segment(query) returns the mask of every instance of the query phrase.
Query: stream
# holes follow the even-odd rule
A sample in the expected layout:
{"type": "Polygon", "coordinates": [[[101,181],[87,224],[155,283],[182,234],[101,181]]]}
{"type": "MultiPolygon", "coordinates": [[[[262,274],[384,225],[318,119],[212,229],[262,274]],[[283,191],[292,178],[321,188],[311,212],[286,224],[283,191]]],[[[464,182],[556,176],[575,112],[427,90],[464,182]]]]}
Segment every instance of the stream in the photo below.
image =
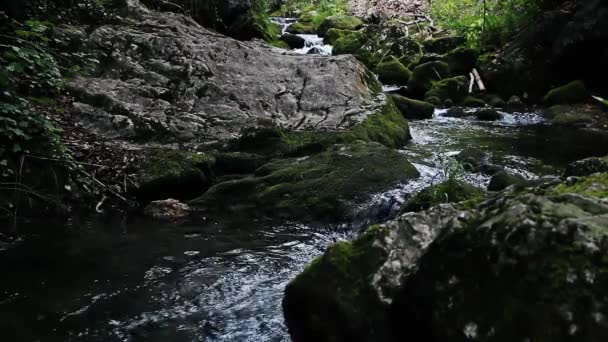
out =
{"type": "MultiPolygon", "coordinates": [[[[285,285],[329,245],[339,240],[350,239],[368,224],[383,221],[395,216],[404,201],[422,188],[441,181],[444,168],[450,157],[471,146],[488,152],[488,160],[528,179],[559,174],[567,163],[585,157],[608,153],[608,148],[584,136],[544,125],[540,112],[504,113],[500,121],[484,122],[469,118],[447,118],[444,110],[437,110],[431,120],[410,121],[413,140],[399,152],[407,155],[421,173],[421,178],[373,197],[350,221],[338,226],[312,227],[288,222],[244,221],[237,218],[209,218],[201,222],[165,223],[138,218],[94,219],[73,219],[68,222],[50,222],[46,220],[20,221],[14,228],[20,238],[10,244],[0,245],[0,329],[3,341],[169,341],[176,342],[207,341],[289,341],[282,315],[281,302],[285,285]]],[[[331,52],[319,37],[303,35],[308,46],[295,52],[304,53],[315,47],[331,52]]],[[[482,174],[466,173],[463,179],[484,188],[490,179],[482,174]]],[[[7,233],[10,226],[0,226],[0,233],[7,233]]]]}

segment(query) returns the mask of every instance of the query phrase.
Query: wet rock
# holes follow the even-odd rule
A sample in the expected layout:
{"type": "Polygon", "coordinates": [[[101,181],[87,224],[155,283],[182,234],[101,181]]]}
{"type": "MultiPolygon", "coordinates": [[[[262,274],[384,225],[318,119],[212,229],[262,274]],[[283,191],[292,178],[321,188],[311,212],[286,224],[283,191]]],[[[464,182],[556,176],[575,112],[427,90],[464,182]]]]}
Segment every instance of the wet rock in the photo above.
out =
{"type": "Polygon", "coordinates": [[[393,85],[406,85],[411,75],[410,70],[403,66],[395,57],[391,56],[384,61],[379,64],[378,65],[375,70],[378,75],[379,80],[384,84],[393,85]]]}
{"type": "Polygon", "coordinates": [[[589,98],[589,94],[585,85],[582,81],[578,80],[569,83],[565,85],[551,90],[547,93],[543,99],[543,103],[546,105],[569,104],[584,102],[589,98]]]}
{"type": "Polygon", "coordinates": [[[544,111],[544,114],[551,124],[559,126],[570,127],[583,127],[600,120],[603,115],[602,110],[595,106],[591,105],[555,105],[544,111]]]}
{"type": "Polygon", "coordinates": [[[423,43],[424,50],[428,53],[445,54],[465,44],[465,38],[461,36],[448,36],[444,37],[436,38],[425,40],[423,43]]]}
{"type": "Polygon", "coordinates": [[[229,174],[251,174],[262,165],[267,162],[267,157],[257,154],[238,152],[225,152],[213,154],[215,161],[214,169],[217,173],[226,175],[229,174]]]}
{"type": "Polygon", "coordinates": [[[503,190],[512,185],[519,186],[524,186],[528,183],[524,178],[518,175],[508,173],[505,171],[499,171],[492,176],[488,185],[488,191],[499,191],[503,190]]]}
{"type": "Polygon", "coordinates": [[[313,47],[306,53],[309,55],[319,55],[323,53],[323,50],[321,48],[317,47],[313,47]]]}
{"type": "Polygon", "coordinates": [[[406,213],[383,225],[370,227],[367,232],[352,242],[341,242],[332,246],[320,257],[315,260],[287,286],[283,306],[287,326],[294,341],[403,341],[413,339],[423,341],[479,340],[483,337],[489,341],[509,341],[529,338],[540,341],[571,341],[572,336],[601,340],[608,332],[602,320],[607,314],[608,263],[603,257],[608,234],[608,205],[593,195],[572,193],[554,194],[521,194],[500,194],[470,209],[450,204],[441,204],[421,213],[406,213]]]}
{"type": "Polygon", "coordinates": [[[461,102],[462,106],[469,107],[485,107],[486,104],[485,101],[479,98],[472,96],[468,96],[461,102]]]}
{"type": "Polygon", "coordinates": [[[492,176],[500,172],[504,171],[503,167],[499,165],[488,163],[484,163],[479,167],[478,171],[485,175],[490,176],[492,176]]]}
{"type": "Polygon", "coordinates": [[[413,70],[416,66],[424,64],[430,62],[446,62],[446,56],[441,54],[436,54],[428,53],[423,55],[418,59],[412,62],[411,63],[408,67],[413,70]]]}
{"type": "Polygon", "coordinates": [[[478,172],[480,167],[488,158],[487,154],[479,149],[475,148],[466,148],[455,156],[453,157],[463,165],[466,170],[473,172],[478,172]]]}
{"type": "Polygon", "coordinates": [[[339,39],[347,35],[353,34],[356,31],[348,30],[343,30],[334,28],[330,28],[327,32],[324,37],[324,43],[332,45],[339,39]]]}
{"type": "Polygon", "coordinates": [[[468,76],[471,71],[475,66],[477,62],[479,56],[479,52],[475,49],[470,48],[466,47],[459,47],[451,51],[446,54],[446,61],[449,66],[450,72],[453,75],[463,75],[468,76]]]}
{"type": "Polygon", "coordinates": [[[89,34],[87,44],[104,62],[104,68],[94,77],[76,77],[68,82],[67,88],[75,98],[75,110],[86,126],[96,133],[116,139],[126,139],[140,143],[153,141],[172,142],[196,142],[210,145],[238,137],[243,128],[259,126],[261,121],[270,121],[289,130],[317,130],[338,131],[353,127],[384,105],[383,95],[368,89],[380,87],[374,77],[353,58],[348,56],[320,58],[288,54],[258,42],[240,42],[206,30],[187,17],[171,13],[161,15],[145,15],[128,25],[102,26],[89,34]]]}
{"type": "Polygon", "coordinates": [[[408,88],[409,90],[415,98],[422,98],[431,88],[434,82],[436,82],[449,76],[449,68],[447,64],[442,62],[429,62],[415,67],[408,82],[408,88]]]}
{"type": "Polygon", "coordinates": [[[248,209],[252,214],[309,221],[338,221],[351,214],[356,206],[365,202],[374,193],[389,189],[392,185],[402,182],[406,182],[418,176],[417,170],[410,164],[405,156],[380,144],[359,141],[346,145],[335,145],[323,152],[309,156],[276,160],[268,163],[257,170],[254,176],[238,180],[221,183],[214,186],[201,197],[189,203],[199,208],[219,209],[231,212],[235,210],[244,215],[248,209]]]}
{"type": "Polygon", "coordinates": [[[139,167],[137,179],[140,187],[135,191],[135,196],[141,200],[157,200],[171,197],[181,199],[191,199],[201,194],[211,186],[214,177],[213,171],[215,160],[212,156],[205,154],[201,154],[185,151],[162,149],[158,149],[147,152],[143,162],[139,167]]]}
{"type": "Polygon", "coordinates": [[[538,341],[602,340],[608,332],[602,318],[607,314],[605,299],[608,274],[608,265],[603,258],[608,224],[608,207],[597,200],[570,195],[558,197],[527,196],[503,197],[484,207],[460,228],[444,230],[441,238],[436,240],[419,260],[417,271],[404,282],[389,311],[395,342],[409,339],[424,340],[433,331],[433,341],[449,341],[454,339],[499,341],[528,339],[538,341]]]}
{"type": "Polygon", "coordinates": [[[425,99],[430,98],[438,98],[441,103],[449,99],[456,103],[460,102],[466,97],[468,92],[467,81],[464,76],[457,76],[459,77],[448,78],[432,83],[431,87],[428,92],[424,95],[425,99]]]}
{"type": "Polygon", "coordinates": [[[499,112],[493,109],[483,109],[479,110],[474,113],[477,120],[486,121],[494,121],[499,120],[503,117],[502,116],[499,112]]]}
{"type": "Polygon", "coordinates": [[[305,45],[305,39],[297,35],[286,33],[281,36],[281,40],[287,43],[290,49],[299,49],[304,47],[305,45]]]}
{"type": "Polygon", "coordinates": [[[506,107],[508,110],[515,111],[523,110],[525,106],[523,102],[519,96],[514,95],[509,98],[509,99],[506,104],[506,107]]]}
{"type": "Polygon", "coordinates": [[[319,36],[324,37],[327,35],[327,31],[330,29],[351,30],[352,31],[360,29],[364,23],[358,18],[353,16],[343,15],[335,15],[326,18],[319,26],[317,31],[319,36]]]}
{"type": "Polygon", "coordinates": [[[431,119],[434,113],[434,108],[432,104],[425,102],[411,99],[398,95],[391,95],[391,97],[395,103],[395,104],[403,116],[408,119],[431,119]]]}
{"type": "Polygon", "coordinates": [[[433,206],[443,203],[454,203],[468,201],[467,205],[472,205],[477,203],[484,199],[485,195],[483,190],[469,184],[456,180],[448,180],[443,182],[426,188],[417,193],[407,201],[401,210],[402,213],[411,212],[416,212],[428,209],[433,206]]]}
{"type": "Polygon", "coordinates": [[[460,118],[466,117],[472,115],[471,113],[467,113],[463,108],[455,107],[456,108],[451,108],[443,115],[447,117],[460,118]]]}
{"type": "Polygon", "coordinates": [[[313,23],[302,22],[298,21],[287,28],[287,32],[293,34],[315,34],[316,30],[312,24],[313,23]]]}
{"type": "Polygon", "coordinates": [[[602,199],[604,200],[608,199],[608,173],[595,173],[585,177],[572,179],[571,182],[567,182],[559,185],[553,188],[553,193],[558,194],[574,194],[602,199]]]}
{"type": "Polygon", "coordinates": [[[144,214],[149,217],[156,219],[165,220],[174,220],[186,217],[191,214],[191,210],[189,206],[174,199],[167,199],[165,200],[160,200],[154,201],[147,205],[144,210],[144,214]]]}
{"type": "Polygon", "coordinates": [[[498,108],[502,108],[506,106],[506,102],[499,96],[495,94],[487,94],[483,96],[483,100],[491,107],[498,108]]]}
{"type": "Polygon", "coordinates": [[[578,177],[590,175],[596,173],[604,173],[608,172],[608,157],[591,157],[574,162],[568,165],[564,173],[564,177],[576,176],[578,177]]]}

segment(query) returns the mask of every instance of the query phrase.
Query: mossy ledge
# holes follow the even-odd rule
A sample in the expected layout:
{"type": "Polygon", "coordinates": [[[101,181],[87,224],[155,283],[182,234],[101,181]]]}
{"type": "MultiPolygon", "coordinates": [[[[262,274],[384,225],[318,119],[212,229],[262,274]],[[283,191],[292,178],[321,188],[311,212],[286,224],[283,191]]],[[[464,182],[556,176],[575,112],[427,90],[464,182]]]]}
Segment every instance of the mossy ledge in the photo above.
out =
{"type": "Polygon", "coordinates": [[[374,273],[387,259],[385,251],[375,246],[374,242],[386,235],[387,229],[380,226],[372,226],[363,235],[353,242],[340,242],[328,248],[324,254],[316,259],[286,287],[283,303],[283,309],[290,334],[294,341],[363,341],[365,336],[374,336],[378,339],[385,329],[379,329],[385,317],[386,306],[379,299],[371,285],[374,273]]]}

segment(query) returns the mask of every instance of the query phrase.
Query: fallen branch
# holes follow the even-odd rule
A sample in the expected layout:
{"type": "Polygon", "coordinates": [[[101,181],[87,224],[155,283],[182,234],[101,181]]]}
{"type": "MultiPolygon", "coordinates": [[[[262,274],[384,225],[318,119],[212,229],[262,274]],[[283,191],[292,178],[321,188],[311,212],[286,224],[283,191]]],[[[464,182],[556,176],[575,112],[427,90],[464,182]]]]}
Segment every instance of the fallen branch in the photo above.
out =
{"type": "Polygon", "coordinates": [[[486,89],[484,84],[478,72],[475,68],[473,68],[472,73],[474,76],[477,83],[478,87],[480,90],[481,91],[485,91],[486,89]]]}
{"type": "Polygon", "coordinates": [[[475,80],[473,73],[471,73],[469,74],[470,78],[469,87],[468,93],[470,94],[472,93],[475,80]]]}

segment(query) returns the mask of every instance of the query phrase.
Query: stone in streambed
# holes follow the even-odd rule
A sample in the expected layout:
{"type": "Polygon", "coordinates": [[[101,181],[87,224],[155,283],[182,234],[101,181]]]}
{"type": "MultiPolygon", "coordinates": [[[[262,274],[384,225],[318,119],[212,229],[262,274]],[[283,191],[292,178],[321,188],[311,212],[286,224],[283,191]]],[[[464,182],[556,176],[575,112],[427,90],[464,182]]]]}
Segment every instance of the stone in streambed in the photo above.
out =
{"type": "Polygon", "coordinates": [[[447,37],[434,38],[426,40],[423,43],[424,50],[428,53],[445,54],[453,50],[462,45],[466,42],[465,38],[461,36],[445,36],[447,37]]]}
{"type": "Polygon", "coordinates": [[[192,206],[209,209],[218,209],[226,211],[250,209],[252,214],[294,219],[308,222],[321,220],[335,222],[345,218],[359,205],[370,199],[371,194],[387,190],[393,185],[408,181],[418,176],[418,172],[405,156],[394,150],[374,142],[357,141],[349,144],[333,145],[323,152],[308,156],[275,160],[266,164],[257,170],[254,176],[238,180],[218,184],[209,189],[203,196],[191,202],[192,206]]]}
{"type": "Polygon", "coordinates": [[[461,105],[467,107],[485,107],[486,103],[485,101],[479,98],[472,96],[468,95],[461,103],[461,105]]]}
{"type": "Polygon", "coordinates": [[[337,40],[347,35],[354,34],[356,31],[332,28],[327,31],[327,32],[324,38],[324,43],[327,44],[333,45],[337,40]]]}
{"type": "Polygon", "coordinates": [[[486,153],[479,149],[470,147],[466,148],[454,157],[457,161],[461,163],[466,170],[472,172],[478,172],[481,165],[487,161],[488,157],[487,153],[486,153]]]}
{"type": "Polygon", "coordinates": [[[499,120],[503,117],[502,116],[499,112],[493,109],[482,109],[475,112],[474,113],[475,117],[479,120],[484,121],[494,121],[499,120]]]}
{"type": "Polygon", "coordinates": [[[299,22],[299,21],[289,26],[286,31],[289,33],[294,34],[313,34],[317,33],[312,23],[299,22]]]}
{"type": "Polygon", "coordinates": [[[464,99],[467,95],[468,91],[466,78],[463,76],[457,76],[459,77],[448,78],[432,83],[431,87],[427,93],[424,96],[425,99],[432,98],[438,98],[442,104],[444,102],[448,99],[451,99],[453,102],[458,103],[464,99]]]}
{"type": "Polygon", "coordinates": [[[483,190],[469,184],[456,180],[448,180],[443,182],[426,188],[417,193],[407,201],[401,210],[402,213],[409,212],[426,210],[435,205],[443,203],[454,203],[466,201],[472,201],[469,203],[475,203],[481,201],[485,195],[483,190]]]}
{"type": "Polygon", "coordinates": [[[384,84],[393,85],[406,85],[412,73],[394,57],[390,56],[384,61],[378,64],[375,70],[378,75],[378,79],[384,84]]]}
{"type": "Polygon", "coordinates": [[[326,18],[319,26],[317,32],[320,37],[325,37],[329,29],[351,30],[352,31],[360,29],[364,23],[358,18],[353,16],[343,15],[335,15],[326,18]]]}
{"type": "Polygon", "coordinates": [[[543,99],[543,103],[546,105],[569,104],[579,103],[585,101],[589,98],[589,94],[587,89],[583,81],[578,80],[569,83],[565,85],[551,90],[547,93],[543,99]]]}
{"type": "Polygon", "coordinates": [[[519,186],[524,186],[528,183],[524,178],[518,175],[508,173],[505,171],[500,171],[492,176],[488,185],[488,191],[499,191],[503,190],[512,185],[519,186]]]}
{"type": "Polygon", "coordinates": [[[299,49],[304,47],[305,45],[305,39],[297,35],[293,34],[286,33],[281,36],[281,40],[288,44],[288,46],[292,49],[299,49]]]}
{"type": "Polygon", "coordinates": [[[544,114],[551,124],[566,127],[577,127],[586,125],[594,122],[599,115],[604,115],[603,111],[596,106],[583,104],[584,105],[555,105],[544,111],[544,114]]]}
{"type": "Polygon", "coordinates": [[[395,103],[395,104],[403,116],[408,119],[429,119],[433,117],[434,111],[434,106],[429,103],[417,100],[412,99],[398,95],[391,95],[391,97],[395,103]]]}
{"type": "Polygon", "coordinates": [[[608,156],[604,157],[594,157],[588,158],[573,162],[567,166],[564,175],[565,177],[576,176],[578,177],[590,175],[594,173],[604,173],[608,172],[608,156]]]}
{"type": "Polygon", "coordinates": [[[187,205],[177,200],[173,199],[167,199],[165,200],[160,200],[154,201],[150,203],[146,206],[144,210],[144,214],[149,217],[156,219],[165,220],[174,220],[186,217],[191,214],[191,208],[187,205]]]}
{"type": "Polygon", "coordinates": [[[471,71],[476,65],[479,54],[478,50],[466,47],[459,47],[451,51],[446,54],[446,61],[449,66],[451,75],[463,75],[468,76],[471,71]]]}
{"type": "Polygon", "coordinates": [[[410,78],[408,82],[408,88],[409,90],[415,98],[423,98],[427,92],[431,89],[433,83],[441,80],[449,76],[449,66],[445,63],[435,61],[437,62],[430,62],[416,66],[413,70],[410,78]]]}
{"type": "Polygon", "coordinates": [[[211,186],[213,178],[213,168],[215,164],[215,159],[211,155],[195,153],[186,151],[163,149],[157,149],[145,153],[145,158],[143,163],[139,167],[138,177],[139,187],[135,192],[135,196],[141,200],[157,200],[169,198],[188,199],[195,197],[201,194],[211,186]]]}

